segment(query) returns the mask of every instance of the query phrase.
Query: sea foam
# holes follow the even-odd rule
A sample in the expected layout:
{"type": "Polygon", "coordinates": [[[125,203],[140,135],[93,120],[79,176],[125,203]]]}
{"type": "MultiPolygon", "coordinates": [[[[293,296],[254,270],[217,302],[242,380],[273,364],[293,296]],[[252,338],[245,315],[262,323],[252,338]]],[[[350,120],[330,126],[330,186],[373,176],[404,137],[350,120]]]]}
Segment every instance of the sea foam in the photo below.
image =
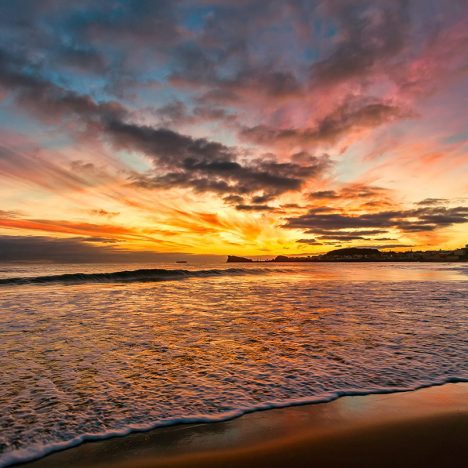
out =
{"type": "MultiPolygon", "coordinates": [[[[258,268],[183,270],[182,277],[199,278],[192,281],[99,281],[79,283],[52,281],[49,287],[4,287],[0,296],[0,325],[2,345],[0,349],[0,466],[26,461],[80,443],[173,424],[219,421],[264,409],[328,401],[343,396],[411,390],[425,386],[468,380],[468,314],[467,310],[468,284],[464,276],[441,272],[439,267],[378,266],[357,264],[342,266],[301,266],[286,270],[247,274],[258,268]],[[425,280],[410,280],[416,273],[425,280]],[[386,281],[376,280],[384,272],[386,281]]],[[[158,269],[156,275],[167,275],[166,269],[158,269]]],[[[97,277],[113,277],[114,272],[97,277]]]]}

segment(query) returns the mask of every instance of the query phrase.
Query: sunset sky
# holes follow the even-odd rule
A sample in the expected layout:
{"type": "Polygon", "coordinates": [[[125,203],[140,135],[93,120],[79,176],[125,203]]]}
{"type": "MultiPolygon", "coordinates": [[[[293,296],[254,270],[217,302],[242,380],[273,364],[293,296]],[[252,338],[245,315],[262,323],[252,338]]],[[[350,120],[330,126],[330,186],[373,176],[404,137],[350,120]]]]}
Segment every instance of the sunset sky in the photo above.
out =
{"type": "Polygon", "coordinates": [[[464,0],[377,1],[249,0],[95,1],[19,0],[0,3],[0,260],[162,260],[185,254],[247,255],[313,254],[350,246],[421,250],[460,247],[468,243],[468,2],[464,0]]]}

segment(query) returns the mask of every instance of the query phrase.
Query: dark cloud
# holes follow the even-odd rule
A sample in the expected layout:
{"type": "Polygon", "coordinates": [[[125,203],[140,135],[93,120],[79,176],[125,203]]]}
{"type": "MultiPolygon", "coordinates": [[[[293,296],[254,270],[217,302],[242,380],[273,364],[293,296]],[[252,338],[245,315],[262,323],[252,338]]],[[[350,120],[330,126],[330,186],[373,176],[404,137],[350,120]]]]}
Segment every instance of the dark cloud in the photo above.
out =
{"type": "Polygon", "coordinates": [[[268,202],[272,199],[272,197],[267,195],[264,195],[260,196],[256,196],[252,197],[251,201],[256,204],[260,204],[268,202]]]}
{"type": "Polygon", "coordinates": [[[423,200],[422,200],[417,203],[417,205],[424,206],[442,205],[443,204],[447,202],[448,202],[448,200],[443,198],[427,198],[423,200]]]}
{"type": "Polygon", "coordinates": [[[176,124],[191,122],[194,119],[190,115],[187,106],[182,102],[178,100],[175,100],[157,109],[156,114],[160,121],[162,126],[172,126],[176,124]]]}
{"type": "Polygon", "coordinates": [[[204,123],[208,121],[214,121],[218,123],[225,123],[233,126],[237,119],[236,115],[222,108],[211,105],[196,105],[190,108],[180,100],[174,100],[152,112],[163,127],[176,127],[180,125],[195,125],[199,123],[204,123]]]}
{"type": "Polygon", "coordinates": [[[235,206],[235,208],[240,211],[274,211],[276,208],[264,204],[262,205],[252,205],[240,204],[235,206]]]}
{"type": "Polygon", "coordinates": [[[412,244],[393,243],[395,244],[376,244],[362,245],[356,246],[362,248],[385,249],[404,248],[413,248],[416,246],[412,244]]]}
{"type": "Polygon", "coordinates": [[[356,198],[369,198],[376,197],[381,199],[385,196],[388,191],[387,189],[381,187],[359,184],[351,184],[340,190],[339,197],[344,199],[349,198],[351,199],[356,198]]]}
{"type": "Polygon", "coordinates": [[[193,138],[165,129],[160,129],[123,122],[122,120],[112,120],[106,123],[106,133],[112,135],[113,143],[122,148],[143,152],[155,160],[156,172],[165,169],[170,170],[164,174],[147,177],[136,176],[135,182],[148,187],[158,187],[179,186],[192,187],[198,191],[230,192],[237,194],[246,194],[261,190],[275,195],[288,190],[297,190],[306,178],[320,175],[330,164],[327,156],[317,157],[310,155],[306,158],[302,158],[301,164],[294,162],[277,162],[274,158],[252,159],[246,163],[240,163],[236,149],[201,138],[193,138]]]}
{"type": "Polygon", "coordinates": [[[369,240],[368,238],[355,234],[348,234],[337,233],[333,234],[321,235],[319,237],[320,240],[336,240],[342,242],[348,242],[356,240],[369,240]]]}
{"type": "Polygon", "coordinates": [[[128,0],[112,2],[113,5],[108,2],[85,2],[84,8],[77,8],[69,17],[68,25],[73,29],[80,40],[92,40],[96,43],[123,43],[133,46],[140,46],[157,44],[161,46],[174,44],[177,39],[182,38],[182,29],[178,24],[179,18],[176,9],[181,2],[177,0],[128,0]],[[82,15],[83,11],[87,11],[88,15],[82,15]]]}
{"type": "Polygon", "coordinates": [[[382,199],[387,194],[388,190],[381,187],[359,184],[349,184],[348,186],[344,187],[337,191],[335,190],[330,190],[318,191],[308,194],[308,198],[312,200],[317,199],[343,199],[368,198],[376,197],[382,199]]]}
{"type": "Polygon", "coordinates": [[[421,224],[429,224],[437,227],[463,223],[468,221],[468,207],[461,206],[452,208],[438,207],[425,207],[408,211],[408,217],[417,218],[421,224]]]}
{"type": "Polygon", "coordinates": [[[183,29],[179,24],[180,19],[177,10],[180,1],[152,0],[123,0],[95,2],[91,0],[80,0],[72,4],[55,0],[22,0],[18,2],[0,2],[0,37],[3,43],[8,43],[15,54],[20,54],[44,70],[52,70],[64,78],[72,80],[78,71],[82,77],[95,77],[99,75],[105,82],[102,87],[109,92],[121,94],[125,85],[135,85],[140,81],[139,74],[158,57],[157,48],[169,48],[183,38],[183,29]]]}
{"type": "Polygon", "coordinates": [[[356,77],[362,78],[377,65],[393,57],[401,51],[406,43],[410,27],[409,4],[408,0],[385,0],[376,2],[360,1],[353,2],[331,1],[323,3],[330,15],[334,18],[341,32],[341,37],[335,48],[329,56],[311,65],[312,80],[327,83],[346,80],[356,77]]]}
{"type": "Polygon", "coordinates": [[[293,128],[281,129],[260,125],[244,128],[239,135],[248,141],[263,145],[269,145],[276,143],[300,143],[306,145],[327,142],[331,143],[341,136],[351,131],[358,129],[375,127],[392,120],[409,117],[413,114],[391,102],[373,100],[369,98],[352,98],[337,108],[321,120],[312,128],[300,129],[293,128]]]}
{"type": "Polygon", "coordinates": [[[296,241],[296,242],[301,243],[307,244],[310,245],[321,245],[323,244],[315,239],[311,238],[304,238],[296,241]]]}
{"type": "Polygon", "coordinates": [[[246,162],[240,162],[235,149],[200,138],[196,139],[163,129],[156,129],[115,121],[110,123],[107,131],[112,134],[114,142],[121,147],[140,151],[151,157],[155,164],[154,175],[136,175],[132,178],[134,183],[146,188],[159,188],[182,187],[191,188],[198,192],[212,192],[225,194],[246,195],[262,192],[261,196],[270,198],[290,190],[299,190],[305,180],[314,177],[320,176],[331,165],[327,156],[320,157],[310,156],[299,164],[295,162],[279,162],[272,158],[253,158],[246,162]],[[161,173],[164,168],[166,172],[161,173]]]}
{"type": "MultiPolygon", "coordinates": [[[[261,41],[261,53],[255,48],[261,34],[271,35],[271,30],[284,22],[295,22],[298,17],[295,6],[301,2],[293,1],[283,2],[278,0],[274,0],[266,3],[257,1],[237,2],[208,2],[212,6],[210,14],[206,16],[197,41],[180,43],[172,52],[175,68],[171,76],[172,83],[188,86],[201,92],[200,103],[236,104],[243,101],[253,92],[265,98],[295,96],[304,86],[299,73],[281,59],[282,52],[288,52],[287,45],[276,41],[261,41]]],[[[292,40],[297,44],[297,38],[292,40]]]]}
{"type": "Polygon", "coordinates": [[[158,188],[187,187],[199,192],[212,192],[225,194],[250,195],[272,197],[290,190],[298,190],[306,179],[320,175],[331,165],[327,156],[318,157],[303,154],[297,162],[278,162],[273,157],[252,159],[247,162],[241,162],[238,149],[202,138],[194,138],[168,129],[158,128],[132,123],[126,110],[121,105],[111,102],[99,103],[89,97],[67,90],[25,70],[25,65],[6,53],[0,51],[0,86],[13,90],[17,100],[20,104],[48,119],[76,118],[77,122],[77,131],[92,132],[108,140],[115,148],[141,152],[150,157],[154,164],[154,172],[149,175],[135,174],[132,178],[133,183],[145,188],[158,188]]]}
{"type": "Polygon", "coordinates": [[[308,196],[309,199],[330,199],[337,198],[339,197],[336,191],[332,190],[326,190],[322,191],[318,191],[310,193],[308,196]]]}
{"type": "Polygon", "coordinates": [[[406,48],[418,53],[424,35],[417,38],[415,30],[423,11],[436,23],[462,10],[461,1],[427,8],[426,2],[399,0],[374,0],[308,2],[303,0],[275,0],[211,1],[189,2],[181,0],[118,0],[62,2],[54,0],[20,0],[0,2],[1,39],[44,68],[52,68],[72,80],[75,67],[83,73],[105,77],[104,89],[108,92],[123,93],[126,87],[141,85],[156,66],[165,71],[161,81],[177,86],[189,86],[203,102],[247,103],[253,94],[269,99],[301,96],[320,86],[357,78],[363,81],[372,71],[390,63],[394,66],[405,64],[406,48]],[[73,68],[68,74],[62,69],[65,65],[73,68]]]}
{"type": "Polygon", "coordinates": [[[268,66],[262,67],[245,64],[231,77],[222,77],[222,71],[216,71],[216,66],[201,50],[196,54],[188,54],[180,56],[182,67],[170,77],[175,85],[187,83],[210,89],[197,100],[203,104],[233,104],[243,100],[243,95],[254,90],[267,98],[279,98],[297,95],[302,89],[302,85],[296,76],[291,71],[274,71],[268,66]]]}
{"type": "Polygon", "coordinates": [[[242,196],[238,195],[228,195],[224,197],[223,196],[223,201],[228,204],[234,204],[232,205],[241,204],[244,202],[244,198],[242,196]]]}
{"type": "Polygon", "coordinates": [[[304,207],[298,204],[294,203],[288,203],[281,205],[281,208],[285,209],[302,210],[304,207]]]}
{"type": "MultiPolygon", "coordinates": [[[[404,232],[423,232],[432,231],[439,228],[468,222],[468,207],[455,207],[451,208],[435,207],[425,207],[413,210],[391,211],[386,211],[356,215],[350,215],[339,212],[323,212],[323,210],[312,209],[306,214],[296,217],[289,217],[284,227],[306,229],[308,233],[314,233],[326,230],[335,230],[339,231],[349,229],[372,228],[396,228],[404,232]]],[[[338,231],[335,236],[340,236],[338,231]]]]}
{"type": "Polygon", "coordinates": [[[43,77],[38,70],[32,69],[29,63],[0,49],[0,87],[8,91],[12,91],[18,103],[29,111],[39,115],[42,119],[54,122],[58,119],[78,119],[80,123],[91,129],[95,126],[99,126],[108,121],[124,118],[126,112],[124,108],[115,102],[98,103],[89,96],[79,94],[54,84],[43,77]]]}
{"type": "Polygon", "coordinates": [[[337,213],[321,213],[319,210],[313,209],[306,214],[293,218],[289,218],[286,227],[297,228],[306,228],[311,229],[315,228],[324,229],[338,229],[357,228],[380,227],[390,227],[394,224],[393,219],[401,213],[395,212],[385,212],[359,215],[355,216],[349,216],[345,214],[337,213]]]}
{"type": "Polygon", "coordinates": [[[338,233],[335,229],[324,229],[314,228],[314,233],[329,237],[334,238],[333,236],[336,234],[352,236],[370,236],[387,233],[387,231],[382,229],[369,229],[347,230],[340,229],[338,233]]]}
{"type": "Polygon", "coordinates": [[[118,240],[116,239],[104,237],[94,236],[88,236],[90,237],[86,237],[74,238],[74,240],[87,243],[110,244],[117,244],[118,240]]]}
{"type": "Polygon", "coordinates": [[[173,83],[185,84],[203,93],[202,101],[230,104],[246,103],[251,96],[262,96],[266,99],[305,96],[312,89],[355,78],[364,79],[376,68],[403,53],[410,40],[412,22],[408,2],[404,0],[359,1],[353,2],[344,1],[308,2],[296,0],[262,2],[257,0],[236,2],[207,2],[213,7],[203,23],[197,41],[183,42],[171,50],[176,69],[171,76],[173,83]],[[304,56],[322,42],[334,45],[305,60],[304,56]],[[333,25],[334,35],[325,27],[326,35],[321,34],[321,28],[316,26],[323,23],[333,25]]]}

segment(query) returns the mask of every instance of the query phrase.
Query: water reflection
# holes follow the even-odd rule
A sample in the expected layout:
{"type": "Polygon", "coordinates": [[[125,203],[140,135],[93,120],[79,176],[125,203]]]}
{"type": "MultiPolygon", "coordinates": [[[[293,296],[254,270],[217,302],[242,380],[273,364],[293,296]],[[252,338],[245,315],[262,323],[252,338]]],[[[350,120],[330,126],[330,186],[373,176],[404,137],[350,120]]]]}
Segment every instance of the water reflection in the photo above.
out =
{"type": "Polygon", "coordinates": [[[410,387],[455,377],[468,377],[466,346],[468,335],[466,302],[468,288],[459,269],[423,266],[354,264],[287,267],[279,272],[272,266],[269,274],[214,277],[152,283],[58,285],[3,288],[0,299],[2,344],[0,351],[0,423],[5,429],[0,436],[4,454],[23,448],[38,450],[45,444],[71,440],[84,433],[101,434],[203,415],[208,418],[261,405],[281,403],[303,398],[317,399],[339,391],[410,387]]]}

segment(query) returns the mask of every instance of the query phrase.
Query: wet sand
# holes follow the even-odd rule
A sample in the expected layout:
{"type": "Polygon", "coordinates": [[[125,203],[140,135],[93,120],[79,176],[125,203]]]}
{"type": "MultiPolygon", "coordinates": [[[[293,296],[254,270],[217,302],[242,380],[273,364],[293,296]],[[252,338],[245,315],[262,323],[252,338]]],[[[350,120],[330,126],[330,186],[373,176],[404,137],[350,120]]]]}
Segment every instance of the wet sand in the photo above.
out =
{"type": "Polygon", "coordinates": [[[343,397],[332,402],[292,407],[252,413],[230,421],[207,424],[180,425],[98,442],[91,442],[60,452],[55,453],[35,462],[23,465],[33,468],[82,467],[144,468],[157,467],[227,467],[248,466],[257,467],[304,466],[327,467],[450,467],[468,466],[468,383],[457,383],[423,389],[411,392],[361,396],[343,397]]]}

